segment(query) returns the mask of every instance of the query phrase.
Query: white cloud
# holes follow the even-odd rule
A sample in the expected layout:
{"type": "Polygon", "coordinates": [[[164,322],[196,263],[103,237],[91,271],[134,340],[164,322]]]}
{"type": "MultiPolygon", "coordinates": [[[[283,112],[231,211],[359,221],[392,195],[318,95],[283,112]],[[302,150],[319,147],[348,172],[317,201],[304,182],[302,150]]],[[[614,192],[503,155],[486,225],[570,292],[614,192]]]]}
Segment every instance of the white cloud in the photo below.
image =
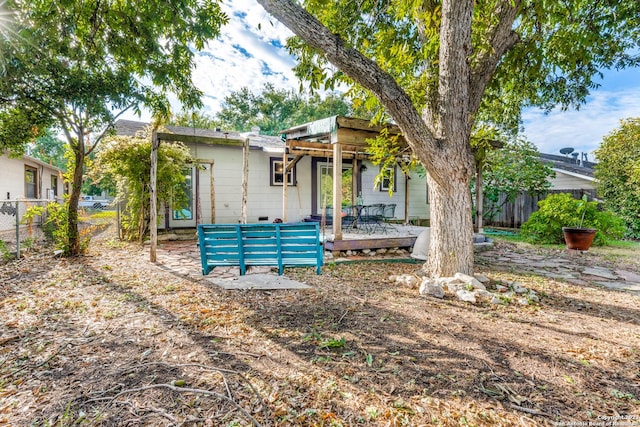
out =
{"type": "Polygon", "coordinates": [[[292,70],[295,64],[293,58],[282,48],[291,34],[287,28],[267,15],[265,11],[252,0],[233,0],[224,4],[224,9],[230,19],[219,38],[208,43],[207,49],[197,55],[193,78],[195,85],[205,93],[203,101],[210,114],[217,112],[225,96],[246,86],[253,92],[259,92],[266,83],[272,83],[279,88],[298,88],[298,82],[292,70]]]}
{"type": "MultiPolygon", "coordinates": [[[[207,114],[215,114],[220,108],[220,104],[226,96],[246,86],[253,92],[260,92],[265,83],[271,83],[277,88],[298,89],[299,83],[292,70],[296,63],[283,46],[292,33],[283,25],[271,17],[253,0],[227,0],[222,7],[229,17],[229,23],[221,29],[222,33],[218,39],[210,41],[204,52],[197,53],[195,60],[196,66],[193,72],[193,81],[204,94],[203,101],[207,114]]],[[[555,154],[563,147],[573,147],[576,151],[590,153],[599,146],[603,136],[617,127],[621,119],[640,116],[640,75],[635,69],[621,72],[607,72],[601,89],[593,92],[588,101],[580,110],[563,111],[555,110],[548,114],[538,110],[528,109],[523,116],[526,137],[534,143],[541,152],[555,154]]]]}
{"type": "Polygon", "coordinates": [[[618,90],[597,90],[592,93],[587,103],[578,110],[561,111],[555,110],[547,114],[539,110],[529,110],[524,113],[523,119],[526,137],[536,145],[541,152],[553,154],[559,154],[559,150],[564,147],[571,147],[580,152],[590,153],[590,160],[594,159],[592,152],[602,143],[602,138],[619,126],[620,120],[631,117],[640,117],[640,80],[618,83],[618,90]],[[619,87],[627,85],[624,89],[619,87]]]}

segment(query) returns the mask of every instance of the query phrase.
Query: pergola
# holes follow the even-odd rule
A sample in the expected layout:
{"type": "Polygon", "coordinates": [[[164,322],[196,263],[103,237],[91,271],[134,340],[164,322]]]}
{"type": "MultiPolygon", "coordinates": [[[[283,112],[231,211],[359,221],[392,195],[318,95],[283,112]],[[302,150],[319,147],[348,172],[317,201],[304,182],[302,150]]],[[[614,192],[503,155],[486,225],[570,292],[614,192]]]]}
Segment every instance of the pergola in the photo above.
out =
{"type": "MultiPolygon", "coordinates": [[[[333,198],[332,203],[335,208],[341,206],[342,184],[342,165],[343,159],[350,159],[352,163],[353,204],[356,204],[355,196],[357,192],[357,184],[359,171],[358,162],[371,157],[367,150],[368,146],[367,139],[377,138],[383,130],[391,137],[397,137],[398,144],[403,148],[408,150],[406,141],[401,135],[400,129],[395,125],[374,125],[368,120],[339,116],[333,116],[327,118],[308,123],[288,129],[282,132],[286,147],[283,157],[283,162],[285,166],[285,174],[292,169],[299,160],[306,156],[325,158],[333,160],[333,198]],[[291,154],[295,156],[292,161],[287,160],[291,154]]],[[[342,240],[341,221],[341,215],[333,215],[333,230],[334,240],[342,240]]],[[[287,192],[287,186],[283,185],[283,220],[286,221],[287,192]]],[[[405,191],[405,213],[408,209],[408,199],[405,191]]]]}

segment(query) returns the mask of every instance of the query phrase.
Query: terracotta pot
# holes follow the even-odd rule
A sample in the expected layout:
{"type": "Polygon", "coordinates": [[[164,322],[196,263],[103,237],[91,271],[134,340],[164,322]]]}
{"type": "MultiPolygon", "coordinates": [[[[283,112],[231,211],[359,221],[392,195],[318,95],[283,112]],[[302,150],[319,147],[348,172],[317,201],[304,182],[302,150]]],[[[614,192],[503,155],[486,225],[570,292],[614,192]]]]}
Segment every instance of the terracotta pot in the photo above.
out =
{"type": "Polygon", "coordinates": [[[585,251],[589,249],[593,241],[597,229],[585,228],[563,227],[563,232],[566,245],[568,249],[581,250],[585,251]]]}

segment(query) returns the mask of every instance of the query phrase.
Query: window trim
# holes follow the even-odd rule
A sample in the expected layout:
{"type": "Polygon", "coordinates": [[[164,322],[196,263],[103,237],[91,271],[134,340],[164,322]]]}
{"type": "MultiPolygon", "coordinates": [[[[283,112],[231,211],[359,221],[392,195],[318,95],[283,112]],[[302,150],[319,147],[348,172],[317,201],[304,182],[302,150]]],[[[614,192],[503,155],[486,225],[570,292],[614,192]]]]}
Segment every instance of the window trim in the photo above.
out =
{"type": "Polygon", "coordinates": [[[25,165],[24,186],[25,184],[25,198],[32,199],[38,199],[38,169],[31,166],[25,165]],[[33,173],[33,183],[29,184],[27,181],[27,173],[33,173]],[[29,186],[33,184],[33,189],[34,195],[29,197],[29,186]]]}
{"type": "Polygon", "coordinates": [[[58,197],[58,183],[59,179],[58,175],[51,174],[51,188],[54,199],[58,197]]]}
{"type": "MultiPolygon", "coordinates": [[[[380,181],[378,187],[379,191],[382,192],[384,191],[387,192],[390,190],[389,185],[389,179],[383,177],[380,181]]],[[[397,191],[397,168],[395,165],[392,167],[388,167],[385,169],[393,169],[393,187],[392,191],[395,192],[397,191]]],[[[379,170],[379,173],[382,173],[382,165],[379,170]]]]}
{"type": "MultiPolygon", "coordinates": [[[[283,186],[283,182],[275,182],[276,174],[275,168],[278,163],[284,167],[284,163],[282,157],[270,157],[270,167],[269,171],[270,175],[270,186],[283,186]]],[[[292,169],[287,174],[288,179],[287,186],[297,186],[297,178],[296,169],[297,165],[294,165],[292,169]]],[[[288,161],[293,161],[293,158],[289,158],[288,161]]],[[[276,173],[279,175],[283,175],[284,170],[282,173],[276,173]]]]}

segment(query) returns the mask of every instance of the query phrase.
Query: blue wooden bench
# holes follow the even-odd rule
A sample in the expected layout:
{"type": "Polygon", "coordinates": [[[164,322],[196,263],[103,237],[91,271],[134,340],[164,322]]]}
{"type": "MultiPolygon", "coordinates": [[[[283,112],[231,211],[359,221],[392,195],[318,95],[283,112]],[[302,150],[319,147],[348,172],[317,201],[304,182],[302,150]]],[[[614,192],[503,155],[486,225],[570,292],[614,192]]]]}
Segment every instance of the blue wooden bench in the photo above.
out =
{"type": "Polygon", "coordinates": [[[203,275],[207,275],[217,266],[239,266],[241,275],[246,274],[247,266],[273,266],[278,268],[279,275],[283,274],[284,267],[293,266],[315,266],[317,274],[320,274],[323,263],[323,252],[320,244],[318,223],[272,223],[268,224],[198,224],[198,236],[203,275]]]}

